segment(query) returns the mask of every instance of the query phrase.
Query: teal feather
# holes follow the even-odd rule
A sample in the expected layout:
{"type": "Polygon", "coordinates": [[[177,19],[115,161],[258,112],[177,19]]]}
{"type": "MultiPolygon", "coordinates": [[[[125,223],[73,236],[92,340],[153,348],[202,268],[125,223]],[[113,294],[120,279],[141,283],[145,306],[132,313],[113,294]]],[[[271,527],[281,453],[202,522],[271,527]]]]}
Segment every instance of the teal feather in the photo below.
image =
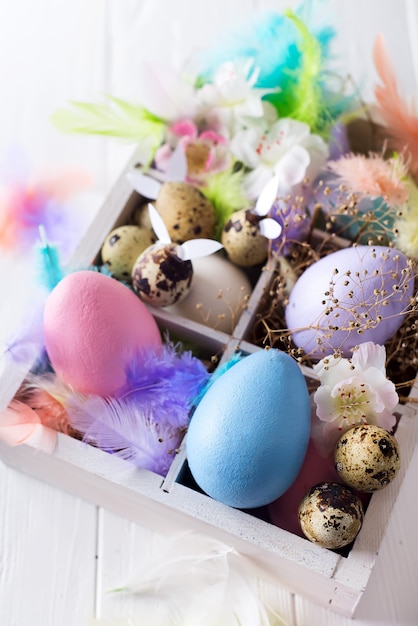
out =
{"type": "Polygon", "coordinates": [[[57,249],[50,244],[46,236],[45,229],[42,224],[39,227],[40,243],[37,248],[38,258],[38,274],[41,282],[50,292],[58,283],[63,277],[63,272],[60,265],[59,255],[57,249]]]}
{"type": "MultiPolygon", "coordinates": [[[[209,49],[201,53],[199,85],[211,81],[218,67],[225,62],[239,59],[252,60],[259,73],[254,87],[262,89],[280,89],[263,97],[276,108],[280,117],[298,117],[296,112],[300,106],[298,99],[298,87],[300,75],[304,70],[306,58],[301,40],[300,30],[285,13],[270,11],[255,16],[222,34],[209,49]]],[[[330,70],[331,53],[330,48],[336,33],[330,22],[335,7],[327,0],[304,0],[294,12],[297,18],[303,22],[317,41],[322,65],[317,77],[318,96],[323,103],[322,112],[318,119],[316,131],[325,135],[342,113],[353,107],[356,94],[347,94],[345,85],[342,78],[340,87],[335,85],[336,72],[330,70]],[[328,22],[320,21],[325,14],[328,22]]]]}
{"type": "Polygon", "coordinates": [[[218,366],[216,370],[212,373],[210,377],[204,386],[198,394],[194,398],[192,402],[193,406],[197,406],[209,389],[220,376],[222,375],[234,365],[240,361],[243,357],[241,353],[237,352],[225,362],[218,366]]]}
{"type": "MultiPolygon", "coordinates": [[[[286,15],[275,12],[267,12],[241,25],[225,35],[224,41],[219,41],[201,57],[201,80],[210,82],[218,67],[223,63],[238,58],[252,59],[259,72],[255,87],[267,89],[281,88],[281,92],[266,96],[279,110],[281,116],[287,115],[291,106],[287,99],[297,80],[297,74],[302,62],[302,57],[298,44],[299,35],[296,28],[292,25],[286,15]]],[[[334,36],[334,31],[329,25],[315,30],[314,32],[320,46],[323,58],[327,57],[331,40],[334,36]]],[[[302,20],[310,3],[305,3],[295,12],[302,20]]]]}

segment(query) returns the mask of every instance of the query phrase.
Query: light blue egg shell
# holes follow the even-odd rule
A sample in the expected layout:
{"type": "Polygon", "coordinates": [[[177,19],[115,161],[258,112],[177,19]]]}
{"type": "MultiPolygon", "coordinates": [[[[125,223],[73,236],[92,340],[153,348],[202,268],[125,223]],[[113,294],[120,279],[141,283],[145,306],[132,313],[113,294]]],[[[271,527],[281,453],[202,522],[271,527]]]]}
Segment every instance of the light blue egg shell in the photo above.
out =
{"type": "Polygon", "coordinates": [[[258,351],[244,358],[214,381],[197,407],[190,424],[187,436],[187,454],[190,470],[199,487],[209,496],[230,506],[238,508],[253,508],[265,505],[275,500],[287,490],[296,478],[305,457],[310,434],[310,405],[307,385],[298,365],[287,353],[274,349],[258,351]]]}

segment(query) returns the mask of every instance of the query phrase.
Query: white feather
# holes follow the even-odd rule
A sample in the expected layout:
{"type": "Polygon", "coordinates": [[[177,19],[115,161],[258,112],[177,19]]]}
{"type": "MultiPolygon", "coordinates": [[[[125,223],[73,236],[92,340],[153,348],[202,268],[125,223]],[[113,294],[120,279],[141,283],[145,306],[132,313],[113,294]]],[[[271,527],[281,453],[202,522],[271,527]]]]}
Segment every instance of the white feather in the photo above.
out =
{"type": "Polygon", "coordinates": [[[271,626],[284,623],[282,619],[264,603],[259,591],[258,580],[250,573],[249,562],[230,547],[214,539],[191,532],[183,532],[175,535],[168,539],[155,534],[152,543],[144,547],[144,555],[139,567],[136,579],[112,593],[134,594],[136,601],[137,614],[132,613],[127,621],[102,620],[94,622],[99,626],[141,626],[148,624],[155,626],[271,626]]]}

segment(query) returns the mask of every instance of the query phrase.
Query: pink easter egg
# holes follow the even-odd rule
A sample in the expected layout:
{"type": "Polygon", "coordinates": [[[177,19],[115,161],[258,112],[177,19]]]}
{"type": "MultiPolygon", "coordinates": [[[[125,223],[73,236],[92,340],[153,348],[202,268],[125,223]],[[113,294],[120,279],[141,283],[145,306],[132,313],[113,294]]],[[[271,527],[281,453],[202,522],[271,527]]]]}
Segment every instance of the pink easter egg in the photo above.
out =
{"type": "Polygon", "coordinates": [[[44,313],[44,325],[45,347],[52,366],[56,374],[78,392],[103,396],[110,396],[125,383],[127,366],[134,355],[140,351],[161,346],[161,335],[154,319],[144,303],[128,288],[116,280],[94,271],[79,271],[66,276],[53,290],[47,300],[44,313]]]}

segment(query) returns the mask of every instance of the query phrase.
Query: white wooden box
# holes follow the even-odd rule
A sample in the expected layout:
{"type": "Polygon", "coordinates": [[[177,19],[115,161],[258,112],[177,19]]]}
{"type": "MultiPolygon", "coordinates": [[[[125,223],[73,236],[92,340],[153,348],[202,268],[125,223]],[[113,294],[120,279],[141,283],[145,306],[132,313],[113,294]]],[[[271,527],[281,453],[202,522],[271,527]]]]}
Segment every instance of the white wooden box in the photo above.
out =
{"type": "MultiPolygon", "coordinates": [[[[0,458],[11,466],[157,531],[168,533],[187,528],[208,534],[232,546],[241,554],[247,556],[256,572],[289,590],[344,615],[353,616],[359,600],[365,589],[379,552],[403,479],[407,472],[418,437],[418,424],[413,403],[397,407],[401,416],[396,435],[400,445],[402,457],[401,469],[395,480],[384,490],[373,495],[367,509],[363,526],[347,557],[324,549],[243,511],[232,509],[181,483],[182,471],[187,463],[183,444],[165,479],[147,470],[139,470],[122,460],[60,433],[54,454],[46,454],[26,445],[10,447],[0,442],[0,458]]],[[[260,298],[269,285],[275,265],[267,264],[255,287],[245,310],[231,336],[160,310],[152,310],[158,322],[185,337],[196,340],[209,351],[227,358],[238,349],[245,353],[260,349],[244,340],[252,323],[260,298]]],[[[123,172],[106,202],[79,245],[73,260],[74,267],[88,266],[96,256],[105,237],[115,225],[121,223],[139,202],[139,197],[132,189],[123,172]]],[[[0,380],[0,408],[5,407],[15,394],[26,373],[16,367],[15,371],[9,367],[0,380]]],[[[306,377],[316,378],[308,368],[302,368],[306,377]]],[[[135,154],[126,170],[136,162],[135,154]]]]}

